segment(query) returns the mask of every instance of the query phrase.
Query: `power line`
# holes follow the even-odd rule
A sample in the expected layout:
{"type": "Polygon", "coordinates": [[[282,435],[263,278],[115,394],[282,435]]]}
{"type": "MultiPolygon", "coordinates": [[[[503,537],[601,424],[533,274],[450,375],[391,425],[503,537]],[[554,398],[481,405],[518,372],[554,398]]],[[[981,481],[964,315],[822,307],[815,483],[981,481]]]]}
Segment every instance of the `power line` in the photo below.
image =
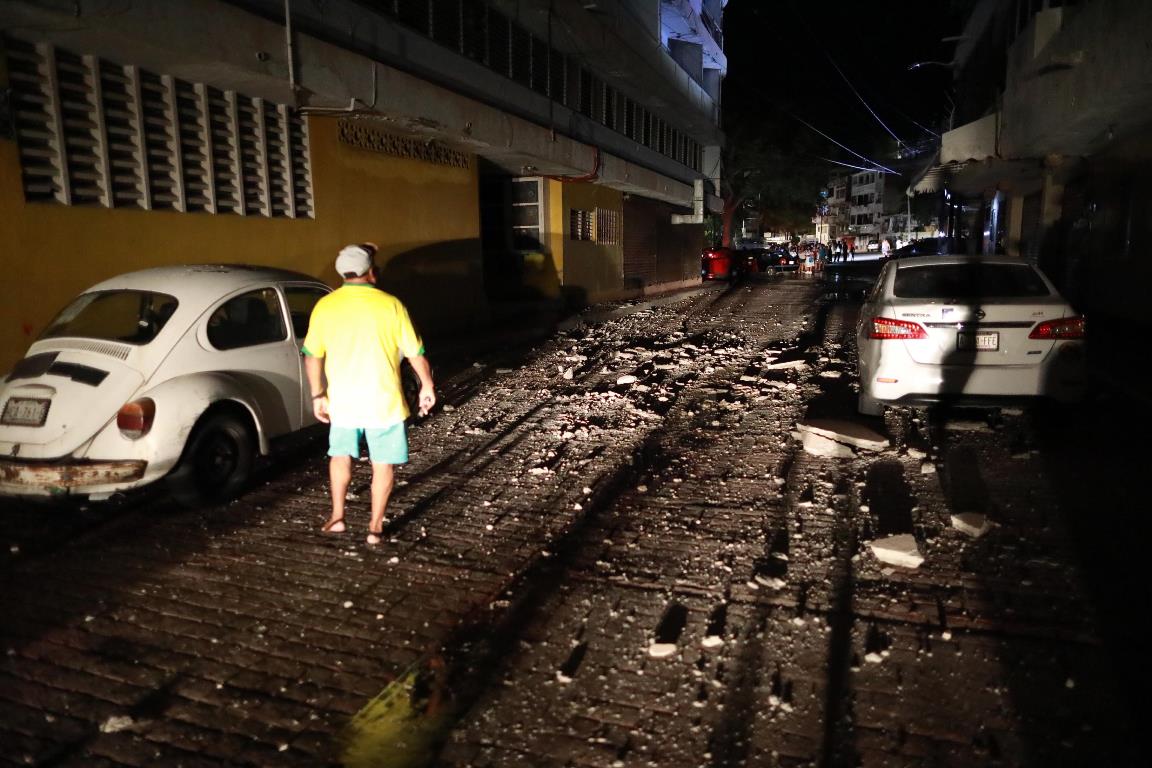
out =
{"type": "Polygon", "coordinates": [[[873,167],[865,167],[834,160],[825,157],[815,156],[819,159],[831,163],[846,167],[864,171],[874,171],[882,173],[888,173],[873,167]]]}

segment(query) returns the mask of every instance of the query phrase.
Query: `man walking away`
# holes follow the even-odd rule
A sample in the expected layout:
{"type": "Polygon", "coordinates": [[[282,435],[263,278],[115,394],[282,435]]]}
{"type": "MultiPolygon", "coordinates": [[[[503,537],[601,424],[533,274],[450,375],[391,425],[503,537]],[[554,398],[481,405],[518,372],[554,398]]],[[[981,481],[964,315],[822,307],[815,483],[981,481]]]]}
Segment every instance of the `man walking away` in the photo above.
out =
{"type": "Polygon", "coordinates": [[[393,465],[407,462],[409,454],[404,420],[410,415],[402,393],[400,373],[401,357],[407,359],[420,379],[419,413],[426,416],[436,401],[431,369],[404,305],[395,297],[376,288],[375,245],[369,243],[344,247],[336,257],[335,268],[344,281],[342,286],[315,304],[303,350],[315,417],[329,426],[329,471],[332,500],[332,514],[321,530],[334,533],[345,532],[345,498],[351,478],[353,459],[360,457],[361,440],[366,441],[372,466],[371,507],[367,544],[380,543],[386,506],[394,483],[393,465]]]}

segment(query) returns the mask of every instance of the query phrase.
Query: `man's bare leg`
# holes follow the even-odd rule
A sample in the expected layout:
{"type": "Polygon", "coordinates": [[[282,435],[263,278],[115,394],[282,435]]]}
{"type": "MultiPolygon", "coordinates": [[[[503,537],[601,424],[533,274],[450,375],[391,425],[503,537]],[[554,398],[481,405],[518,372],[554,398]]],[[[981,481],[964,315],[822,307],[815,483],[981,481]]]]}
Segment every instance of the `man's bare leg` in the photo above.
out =
{"type": "Polygon", "coordinates": [[[372,462],[373,472],[371,490],[371,516],[367,541],[370,545],[379,543],[383,527],[385,511],[394,485],[394,470],[392,464],[372,462]]]}
{"type": "Polygon", "coordinates": [[[352,474],[352,458],[348,456],[330,457],[329,471],[332,501],[332,511],[330,519],[323,528],[324,531],[338,533],[347,530],[344,520],[346,497],[352,474]]]}

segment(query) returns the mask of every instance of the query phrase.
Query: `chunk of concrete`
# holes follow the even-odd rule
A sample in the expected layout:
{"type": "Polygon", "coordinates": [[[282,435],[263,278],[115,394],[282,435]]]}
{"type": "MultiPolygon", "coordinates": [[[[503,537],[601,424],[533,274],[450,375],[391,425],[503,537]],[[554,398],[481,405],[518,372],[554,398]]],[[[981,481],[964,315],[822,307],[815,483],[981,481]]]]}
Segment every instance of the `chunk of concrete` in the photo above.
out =
{"type": "Polygon", "coordinates": [[[802,432],[809,432],[859,449],[877,452],[885,450],[889,447],[889,440],[863,424],[852,421],[837,419],[811,419],[797,425],[802,432]]]}
{"type": "Polygon", "coordinates": [[[886,564],[909,568],[917,568],[924,562],[924,558],[921,554],[914,536],[910,534],[900,534],[871,541],[869,546],[877,559],[886,564]]]}
{"type": "Polygon", "coordinates": [[[952,527],[974,538],[979,538],[989,531],[995,525],[982,513],[967,512],[953,515],[951,515],[951,523],[952,527]]]}
{"type": "Polygon", "coordinates": [[[849,446],[808,430],[801,429],[794,434],[799,438],[805,451],[811,455],[829,458],[851,458],[855,457],[855,451],[849,446]]]}

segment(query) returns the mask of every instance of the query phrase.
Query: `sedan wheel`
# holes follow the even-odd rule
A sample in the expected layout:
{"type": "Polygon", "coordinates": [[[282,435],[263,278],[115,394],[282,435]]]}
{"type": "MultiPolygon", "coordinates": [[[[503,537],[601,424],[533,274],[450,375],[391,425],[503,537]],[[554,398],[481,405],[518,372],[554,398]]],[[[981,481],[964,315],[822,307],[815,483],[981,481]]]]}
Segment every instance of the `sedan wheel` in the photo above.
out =
{"type": "Polygon", "coordinates": [[[860,414],[868,416],[883,416],[885,408],[883,402],[875,398],[868,396],[861,392],[858,396],[857,410],[860,414]]]}
{"type": "Polygon", "coordinates": [[[197,507],[224,502],[232,498],[243,488],[251,473],[254,463],[254,441],[248,427],[233,415],[220,413],[210,417],[198,427],[189,442],[179,465],[169,476],[168,481],[175,499],[184,506],[197,507]]]}

